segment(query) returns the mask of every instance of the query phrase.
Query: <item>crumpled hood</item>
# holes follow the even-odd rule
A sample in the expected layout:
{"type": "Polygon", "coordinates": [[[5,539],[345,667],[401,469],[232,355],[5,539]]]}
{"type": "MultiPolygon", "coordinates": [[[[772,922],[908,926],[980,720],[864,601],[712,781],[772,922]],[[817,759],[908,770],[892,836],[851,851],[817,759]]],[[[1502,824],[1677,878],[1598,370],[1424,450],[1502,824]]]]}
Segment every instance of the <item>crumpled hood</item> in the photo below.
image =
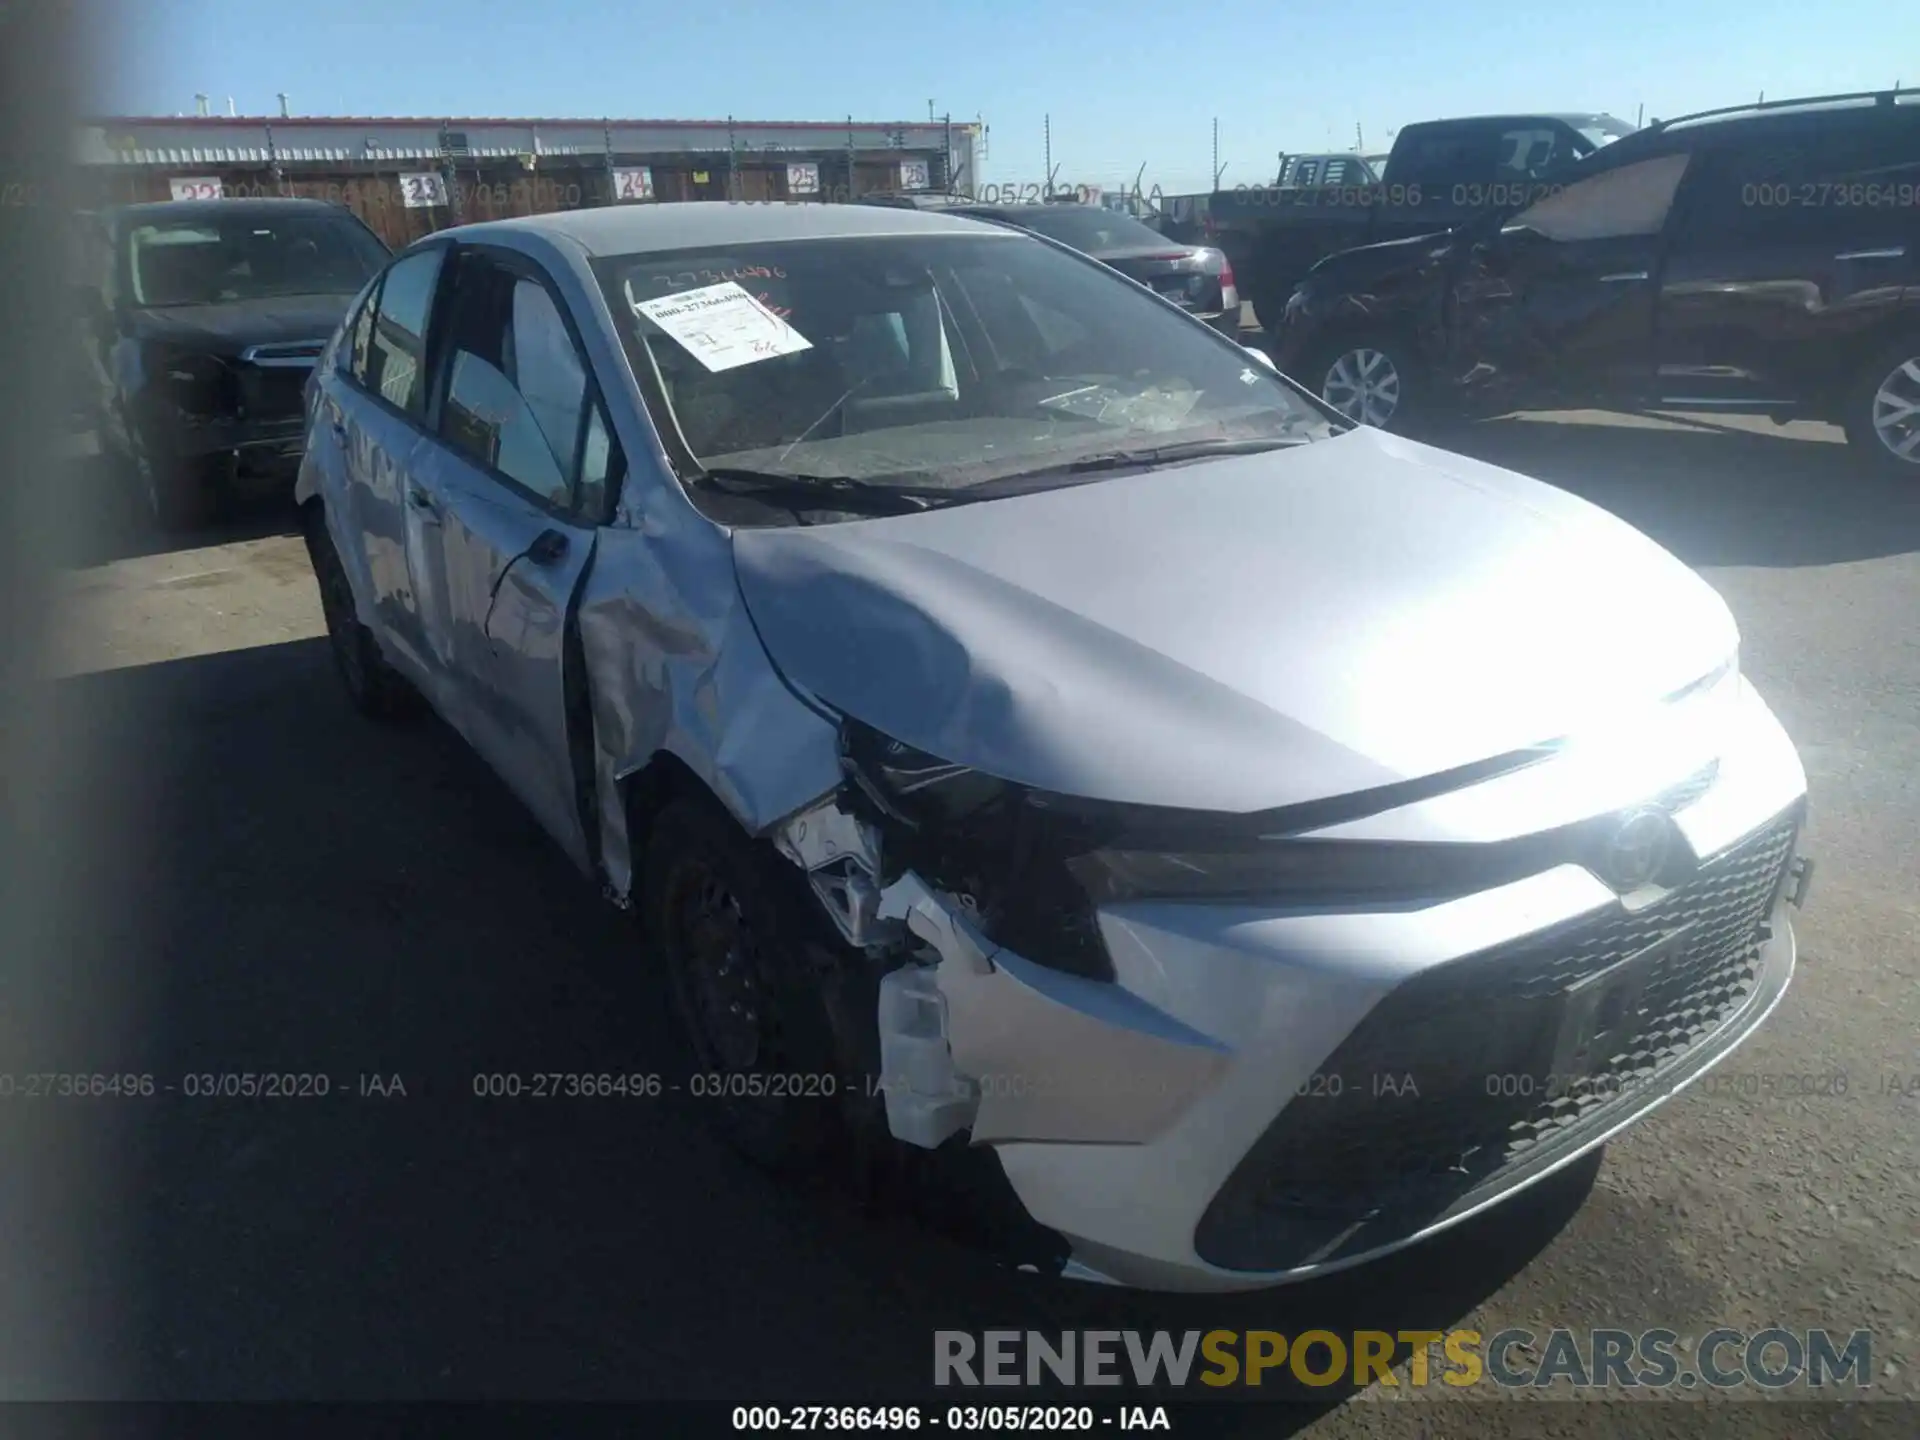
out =
{"type": "Polygon", "coordinates": [[[733,537],[738,576],[750,612],[775,664],[799,690],[931,754],[1035,787],[1111,800],[1240,812],[1304,802],[1429,775],[1585,729],[1622,705],[1661,698],[1701,678],[1732,654],[1738,633],[1720,596],[1663,549],[1594,505],[1511,472],[1366,428],[1298,449],[1199,463],[949,510],[807,528],[740,529],[733,537]]]}
{"type": "Polygon", "coordinates": [[[147,309],[133,312],[129,328],[141,339],[159,341],[212,354],[232,355],[251,345],[287,343],[329,339],[342,320],[353,298],[352,294],[285,297],[254,301],[147,309]]]}
{"type": "Polygon", "coordinates": [[[1415,268],[1428,262],[1437,253],[1449,253],[1456,241],[1456,232],[1443,228],[1428,233],[1373,243],[1331,253],[1317,262],[1308,273],[1316,281],[1348,282],[1359,277],[1378,277],[1404,268],[1415,268]]]}

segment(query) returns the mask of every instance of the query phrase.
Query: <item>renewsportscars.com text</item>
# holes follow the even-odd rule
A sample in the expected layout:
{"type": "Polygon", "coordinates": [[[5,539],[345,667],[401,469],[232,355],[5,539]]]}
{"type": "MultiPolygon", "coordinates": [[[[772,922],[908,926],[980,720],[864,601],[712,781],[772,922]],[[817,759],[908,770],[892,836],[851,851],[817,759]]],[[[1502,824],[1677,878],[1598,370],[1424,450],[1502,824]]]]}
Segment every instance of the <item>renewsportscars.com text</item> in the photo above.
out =
{"type": "Polygon", "coordinates": [[[944,1387],[1093,1386],[1258,1387],[1265,1383],[1333,1386],[1546,1388],[1687,1389],[1867,1387],[1874,1375],[1871,1332],[1713,1329],[1700,1336],[1696,1347],[1672,1329],[1554,1329],[1544,1334],[1512,1328],[1488,1336],[1475,1330],[1423,1331],[1232,1331],[935,1331],[934,1383],[944,1387]]]}

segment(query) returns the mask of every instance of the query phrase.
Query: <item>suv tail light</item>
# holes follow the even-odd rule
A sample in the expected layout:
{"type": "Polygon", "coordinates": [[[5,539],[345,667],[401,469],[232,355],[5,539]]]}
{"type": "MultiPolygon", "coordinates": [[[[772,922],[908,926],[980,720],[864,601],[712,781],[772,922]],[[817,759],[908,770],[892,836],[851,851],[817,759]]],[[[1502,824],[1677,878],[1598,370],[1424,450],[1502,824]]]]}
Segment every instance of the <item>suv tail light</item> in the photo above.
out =
{"type": "Polygon", "coordinates": [[[1231,309],[1239,304],[1235,274],[1230,261],[1223,256],[1220,274],[1220,282],[1222,294],[1222,309],[1231,309]]]}

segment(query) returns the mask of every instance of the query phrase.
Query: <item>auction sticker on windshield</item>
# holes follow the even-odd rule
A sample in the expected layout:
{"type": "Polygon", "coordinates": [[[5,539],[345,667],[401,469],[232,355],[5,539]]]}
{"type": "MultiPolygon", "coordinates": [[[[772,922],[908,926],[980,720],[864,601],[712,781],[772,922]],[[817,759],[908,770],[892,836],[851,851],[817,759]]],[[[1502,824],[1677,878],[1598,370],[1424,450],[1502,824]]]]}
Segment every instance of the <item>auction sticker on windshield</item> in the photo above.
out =
{"type": "Polygon", "coordinates": [[[811,343],[736,282],[730,281],[642,301],[633,301],[635,312],[655,323],[710,371],[717,372],[813,348],[811,343]]]}

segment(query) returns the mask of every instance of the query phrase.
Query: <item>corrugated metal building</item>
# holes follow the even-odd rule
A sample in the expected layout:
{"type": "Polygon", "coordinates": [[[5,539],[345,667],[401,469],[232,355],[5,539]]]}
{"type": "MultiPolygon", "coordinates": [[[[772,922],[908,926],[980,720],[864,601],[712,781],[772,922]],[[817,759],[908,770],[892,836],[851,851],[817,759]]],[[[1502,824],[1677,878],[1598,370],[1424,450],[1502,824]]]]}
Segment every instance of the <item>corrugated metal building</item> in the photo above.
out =
{"type": "Polygon", "coordinates": [[[80,126],[76,152],[88,201],[94,205],[165,199],[177,194],[298,195],[344,203],[396,247],[431,231],[471,220],[649,200],[832,200],[882,190],[968,189],[974,181],[981,129],[974,123],[758,122],[742,121],[194,116],[101,118],[80,126]]]}

